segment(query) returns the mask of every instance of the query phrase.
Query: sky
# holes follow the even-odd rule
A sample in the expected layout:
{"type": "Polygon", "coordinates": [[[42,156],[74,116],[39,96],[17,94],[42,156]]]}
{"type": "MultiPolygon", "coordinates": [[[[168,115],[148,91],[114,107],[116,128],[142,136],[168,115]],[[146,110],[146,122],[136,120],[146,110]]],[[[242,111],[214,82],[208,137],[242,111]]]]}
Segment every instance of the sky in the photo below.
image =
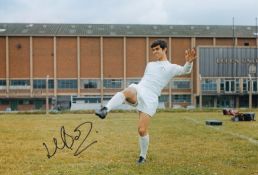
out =
{"type": "Polygon", "coordinates": [[[0,23],[59,23],[100,24],[150,24],[173,25],[232,25],[234,20],[234,25],[242,25],[255,26],[258,15],[258,0],[0,0],[0,23]]]}

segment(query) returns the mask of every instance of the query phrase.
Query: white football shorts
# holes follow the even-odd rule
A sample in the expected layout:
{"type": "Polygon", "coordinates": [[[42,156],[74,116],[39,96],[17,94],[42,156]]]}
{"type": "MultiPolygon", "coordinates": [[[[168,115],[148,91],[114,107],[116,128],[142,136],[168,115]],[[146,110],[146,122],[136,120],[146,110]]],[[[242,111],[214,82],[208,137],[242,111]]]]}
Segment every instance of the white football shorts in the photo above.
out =
{"type": "Polygon", "coordinates": [[[128,86],[136,89],[137,93],[137,102],[138,103],[134,104],[128,103],[136,108],[137,110],[145,113],[151,116],[152,117],[156,112],[158,105],[158,96],[152,92],[148,89],[142,86],[136,84],[132,84],[128,86]]]}

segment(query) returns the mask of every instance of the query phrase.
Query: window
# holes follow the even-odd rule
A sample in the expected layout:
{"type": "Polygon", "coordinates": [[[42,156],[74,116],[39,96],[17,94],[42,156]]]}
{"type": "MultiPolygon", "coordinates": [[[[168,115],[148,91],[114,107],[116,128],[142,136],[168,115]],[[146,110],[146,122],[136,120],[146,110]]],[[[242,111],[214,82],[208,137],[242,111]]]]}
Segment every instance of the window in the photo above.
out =
{"type": "Polygon", "coordinates": [[[78,85],[77,87],[77,80],[58,80],[58,89],[77,89],[78,85]]]}
{"type": "Polygon", "coordinates": [[[87,103],[100,103],[101,101],[101,97],[99,96],[86,96],[82,97],[72,97],[72,103],[82,103],[80,102],[87,103]]]}
{"type": "Polygon", "coordinates": [[[19,99],[18,102],[18,104],[23,105],[27,105],[32,104],[34,103],[30,100],[26,99],[19,99]]]}
{"type": "Polygon", "coordinates": [[[85,103],[100,103],[101,101],[101,100],[100,96],[86,96],[85,103]]]}
{"type": "Polygon", "coordinates": [[[103,101],[108,101],[113,97],[109,95],[105,95],[103,98],[103,101]]]}
{"type": "Polygon", "coordinates": [[[225,93],[234,93],[239,92],[240,88],[240,83],[239,79],[229,78],[225,79],[221,79],[220,86],[220,90],[225,93]]]}
{"type": "Polygon", "coordinates": [[[30,85],[30,81],[28,80],[10,80],[10,85],[13,86],[29,86],[30,85]]]}
{"type": "Polygon", "coordinates": [[[190,89],[190,84],[191,86],[190,80],[173,80],[172,83],[172,88],[177,89],[190,89]]]}
{"type": "Polygon", "coordinates": [[[82,83],[81,87],[85,89],[95,89],[99,88],[99,81],[97,80],[82,80],[81,83],[82,83]]]}
{"type": "Polygon", "coordinates": [[[30,80],[10,80],[10,89],[30,89],[30,80]]]}
{"type": "Polygon", "coordinates": [[[244,46],[249,46],[249,44],[250,43],[246,42],[245,41],[244,46]]]}
{"type": "Polygon", "coordinates": [[[122,88],[122,80],[120,79],[113,79],[109,80],[111,79],[106,80],[108,79],[104,80],[103,84],[104,88],[108,88],[113,89],[122,88]]]}
{"type": "Polygon", "coordinates": [[[247,92],[249,89],[249,81],[246,79],[244,79],[243,82],[243,92],[247,92]]]}
{"type": "MultiPolygon", "coordinates": [[[[250,80],[248,79],[244,79],[243,82],[243,91],[246,93],[250,91],[250,80]]],[[[257,92],[258,90],[257,84],[257,80],[252,80],[252,85],[253,89],[252,90],[253,92],[257,92]]]]}
{"type": "Polygon", "coordinates": [[[240,90],[240,83],[239,79],[236,79],[235,81],[236,85],[235,83],[236,89],[236,91],[239,92],[240,90]]]}
{"type": "MultiPolygon", "coordinates": [[[[39,80],[33,80],[33,88],[36,89],[46,89],[46,80],[42,79],[37,79],[39,80]]],[[[53,89],[54,87],[54,80],[48,80],[48,87],[49,89],[53,89]]]]}
{"type": "Polygon", "coordinates": [[[0,104],[3,105],[9,105],[9,100],[7,99],[0,99],[0,104]]]}
{"type": "Polygon", "coordinates": [[[254,80],[253,83],[253,92],[257,92],[258,91],[257,86],[257,80],[254,80]]]}
{"type": "Polygon", "coordinates": [[[169,96],[167,95],[162,95],[160,96],[159,97],[159,102],[168,102],[169,100],[169,96]]]}
{"type": "Polygon", "coordinates": [[[221,79],[220,88],[221,91],[224,91],[225,87],[224,86],[224,79],[221,79]]]}
{"type": "Polygon", "coordinates": [[[216,91],[217,89],[217,87],[216,80],[208,79],[204,79],[202,82],[202,90],[205,91],[216,91]]]}
{"type": "Polygon", "coordinates": [[[172,98],[173,102],[178,103],[186,102],[190,103],[191,101],[191,95],[173,95],[172,98]]]}
{"type": "Polygon", "coordinates": [[[0,80],[0,86],[6,86],[6,80],[0,80]]]}
{"type": "Polygon", "coordinates": [[[138,84],[140,81],[140,79],[127,79],[126,82],[127,86],[129,86],[131,84],[138,84]]]}

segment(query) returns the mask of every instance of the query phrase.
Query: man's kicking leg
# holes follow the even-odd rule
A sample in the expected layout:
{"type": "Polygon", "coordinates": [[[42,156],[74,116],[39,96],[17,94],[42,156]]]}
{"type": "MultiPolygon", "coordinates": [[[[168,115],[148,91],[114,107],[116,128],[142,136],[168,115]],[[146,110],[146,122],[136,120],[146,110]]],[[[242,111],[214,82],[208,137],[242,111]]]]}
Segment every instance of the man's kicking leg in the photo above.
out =
{"type": "Polygon", "coordinates": [[[98,116],[102,119],[104,119],[109,111],[110,111],[116,107],[124,103],[125,101],[125,100],[133,104],[137,103],[137,94],[136,89],[132,87],[129,87],[124,90],[125,91],[119,92],[117,92],[110,100],[104,108],[103,106],[100,110],[96,110],[95,113],[98,116]]]}
{"type": "Polygon", "coordinates": [[[140,153],[139,160],[136,162],[139,164],[145,163],[147,154],[149,143],[149,135],[147,130],[149,125],[150,117],[148,114],[141,112],[139,114],[139,120],[138,129],[139,137],[140,153]]]}

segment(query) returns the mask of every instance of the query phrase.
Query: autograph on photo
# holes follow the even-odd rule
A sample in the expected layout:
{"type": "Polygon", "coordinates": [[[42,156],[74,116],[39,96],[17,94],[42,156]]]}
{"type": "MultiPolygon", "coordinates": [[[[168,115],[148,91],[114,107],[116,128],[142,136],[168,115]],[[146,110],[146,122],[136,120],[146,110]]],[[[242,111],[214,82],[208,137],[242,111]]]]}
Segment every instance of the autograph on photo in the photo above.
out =
{"type": "Polygon", "coordinates": [[[54,137],[53,140],[54,146],[54,150],[52,154],[51,155],[48,147],[46,143],[42,143],[45,148],[47,152],[47,156],[49,159],[55,155],[57,151],[58,150],[62,150],[66,148],[72,150],[73,150],[75,141],[80,141],[79,145],[76,149],[73,155],[76,156],[77,156],[94,144],[98,142],[96,140],[84,146],[84,143],[86,143],[86,140],[90,134],[92,130],[93,124],[92,122],[83,122],[74,129],[74,133],[76,133],[76,135],[74,136],[70,134],[69,134],[65,131],[65,127],[63,125],[60,129],[61,143],[63,144],[58,144],[57,138],[54,137]],[[88,129],[88,131],[85,137],[84,138],[83,136],[84,135],[81,130],[83,127],[88,129]],[[89,125],[89,127],[86,126],[89,125]],[[83,137],[83,138],[81,138],[81,136],[83,137]]]}

